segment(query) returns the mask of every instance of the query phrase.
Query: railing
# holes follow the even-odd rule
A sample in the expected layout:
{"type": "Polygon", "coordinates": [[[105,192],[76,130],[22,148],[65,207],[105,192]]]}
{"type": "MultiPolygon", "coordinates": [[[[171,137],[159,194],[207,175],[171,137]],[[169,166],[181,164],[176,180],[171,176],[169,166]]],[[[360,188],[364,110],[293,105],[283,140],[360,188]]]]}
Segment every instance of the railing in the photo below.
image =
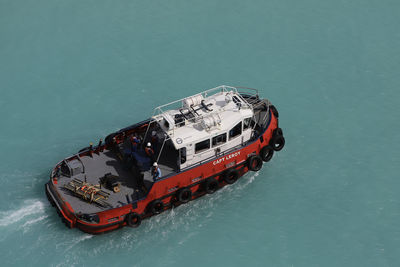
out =
{"type": "MultiPolygon", "coordinates": [[[[148,126],[145,135],[146,139],[150,125],[158,119],[161,119],[160,115],[164,114],[165,111],[174,109],[177,110],[181,110],[183,107],[183,101],[188,98],[196,96],[201,95],[205,98],[210,95],[215,94],[219,92],[224,93],[232,92],[238,96],[250,109],[254,109],[254,104],[259,100],[258,91],[257,89],[245,87],[235,87],[223,85],[217,87],[209,89],[197,94],[190,96],[159,106],[154,109],[150,122],[148,126]],[[246,100],[242,95],[242,94],[250,97],[246,100]],[[242,89],[242,91],[238,92],[238,89],[242,89]]],[[[173,126],[169,129],[172,130],[172,136],[175,132],[175,128],[182,126],[184,124],[197,121],[203,118],[204,115],[198,115],[197,117],[194,112],[194,117],[190,119],[185,118],[184,121],[177,123],[173,122],[173,126]]]]}
{"type": "Polygon", "coordinates": [[[237,89],[242,89],[237,92],[241,94],[242,94],[242,93],[250,95],[258,96],[259,95],[258,93],[258,89],[246,87],[234,87],[237,89]],[[248,91],[243,91],[244,89],[246,90],[250,90],[248,91]]]}
{"type": "MultiPolygon", "coordinates": [[[[145,136],[147,136],[148,131],[150,124],[157,120],[157,119],[161,119],[160,115],[164,114],[168,110],[181,110],[183,107],[183,101],[188,98],[200,95],[206,98],[207,96],[215,94],[219,92],[224,93],[232,92],[236,94],[240,97],[243,102],[247,104],[249,108],[253,107],[239,95],[237,89],[238,88],[224,85],[222,85],[217,87],[206,90],[197,94],[180,99],[160,106],[156,107],[153,112],[152,118],[146,131],[145,136]]],[[[171,129],[173,136],[175,132],[175,128],[179,127],[187,123],[194,122],[198,121],[204,117],[204,115],[200,115],[196,116],[196,113],[191,113],[195,116],[189,119],[185,118],[183,122],[177,123],[173,123],[171,129]]],[[[252,89],[255,90],[257,89],[252,89]]]]}
{"type": "Polygon", "coordinates": [[[237,87],[235,88],[240,89],[238,92],[244,101],[248,103],[248,104],[252,106],[258,102],[259,98],[258,89],[251,88],[245,87],[237,87]],[[245,99],[245,95],[246,97],[248,99],[245,99]]]}
{"type": "MultiPolygon", "coordinates": [[[[191,97],[199,95],[203,95],[204,99],[205,98],[212,92],[218,92],[216,91],[224,92],[228,92],[233,91],[236,93],[237,93],[237,89],[234,87],[223,85],[217,87],[206,90],[197,94],[180,99],[163,105],[159,106],[155,108],[153,113],[153,117],[164,113],[164,109],[167,107],[173,106],[175,104],[179,103],[181,104],[180,108],[184,107],[183,106],[182,104],[184,99],[191,97]]],[[[169,111],[172,108],[168,108],[169,111]]]]}

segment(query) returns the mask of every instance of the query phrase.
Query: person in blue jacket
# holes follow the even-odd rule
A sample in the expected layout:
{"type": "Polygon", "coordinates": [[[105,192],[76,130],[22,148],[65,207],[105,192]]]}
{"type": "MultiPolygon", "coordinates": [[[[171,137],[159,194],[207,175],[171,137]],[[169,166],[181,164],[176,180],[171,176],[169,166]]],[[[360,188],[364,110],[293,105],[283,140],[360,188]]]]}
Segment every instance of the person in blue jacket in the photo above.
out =
{"type": "Polygon", "coordinates": [[[161,178],[161,171],[159,167],[158,166],[157,162],[154,162],[153,165],[151,172],[153,179],[154,182],[159,179],[161,178]]]}
{"type": "Polygon", "coordinates": [[[131,148],[132,152],[136,152],[138,148],[139,145],[140,147],[140,141],[136,136],[132,136],[130,140],[131,142],[131,148]]]}

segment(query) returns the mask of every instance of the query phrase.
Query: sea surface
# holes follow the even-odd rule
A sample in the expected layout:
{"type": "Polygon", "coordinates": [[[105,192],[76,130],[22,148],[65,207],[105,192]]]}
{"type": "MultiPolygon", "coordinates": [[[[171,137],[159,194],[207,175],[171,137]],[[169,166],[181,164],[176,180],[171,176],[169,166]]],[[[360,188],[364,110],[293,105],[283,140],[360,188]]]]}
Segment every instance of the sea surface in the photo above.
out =
{"type": "Polygon", "coordinates": [[[166,1],[106,0],[0,0],[0,266],[345,266],[400,266],[400,2],[396,0],[299,0],[210,1],[176,0],[166,1]],[[114,131],[149,117],[154,107],[222,84],[256,88],[278,108],[286,142],[286,147],[257,173],[249,173],[236,183],[217,192],[144,221],[138,229],[126,228],[99,236],[93,236],[64,226],[43,192],[51,169],[58,161],[114,131]]]}

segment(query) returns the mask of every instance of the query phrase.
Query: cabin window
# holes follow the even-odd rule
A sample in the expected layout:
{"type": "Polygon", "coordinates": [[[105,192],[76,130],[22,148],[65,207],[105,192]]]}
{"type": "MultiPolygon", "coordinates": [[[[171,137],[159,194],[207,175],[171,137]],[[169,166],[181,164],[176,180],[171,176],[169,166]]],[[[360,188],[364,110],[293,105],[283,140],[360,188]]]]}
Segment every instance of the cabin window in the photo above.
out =
{"type": "Polygon", "coordinates": [[[183,164],[186,162],[186,147],[182,147],[182,149],[181,147],[179,151],[180,155],[180,163],[183,164]]]}
{"type": "Polygon", "coordinates": [[[206,139],[208,140],[205,140],[201,142],[195,144],[195,153],[199,153],[204,151],[210,148],[210,139],[206,139]]]}
{"type": "Polygon", "coordinates": [[[251,125],[251,117],[244,119],[243,124],[243,130],[244,130],[248,129],[251,125]]]}
{"type": "Polygon", "coordinates": [[[227,135],[228,134],[224,133],[223,134],[216,136],[212,138],[212,146],[214,147],[222,144],[226,142],[227,135]]]}
{"type": "Polygon", "coordinates": [[[230,140],[240,135],[242,131],[242,122],[239,122],[237,125],[232,128],[229,132],[229,138],[230,140]]]}

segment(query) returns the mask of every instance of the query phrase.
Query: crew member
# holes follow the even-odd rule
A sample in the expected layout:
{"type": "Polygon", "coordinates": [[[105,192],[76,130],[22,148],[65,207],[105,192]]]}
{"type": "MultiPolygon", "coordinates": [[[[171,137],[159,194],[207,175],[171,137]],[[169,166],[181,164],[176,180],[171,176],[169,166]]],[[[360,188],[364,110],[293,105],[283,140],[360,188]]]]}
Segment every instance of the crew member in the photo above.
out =
{"type": "Polygon", "coordinates": [[[154,182],[160,178],[161,178],[161,171],[159,167],[158,166],[157,162],[154,162],[153,165],[151,172],[153,179],[154,182]]]}
{"type": "Polygon", "coordinates": [[[146,155],[151,159],[152,163],[156,162],[155,161],[155,159],[154,150],[153,150],[150,142],[148,142],[146,147],[145,150],[146,155]]]}
{"type": "Polygon", "coordinates": [[[139,146],[140,141],[139,140],[136,136],[132,136],[134,137],[131,137],[130,142],[131,140],[131,147],[133,152],[137,151],[138,146],[139,146]]]}

